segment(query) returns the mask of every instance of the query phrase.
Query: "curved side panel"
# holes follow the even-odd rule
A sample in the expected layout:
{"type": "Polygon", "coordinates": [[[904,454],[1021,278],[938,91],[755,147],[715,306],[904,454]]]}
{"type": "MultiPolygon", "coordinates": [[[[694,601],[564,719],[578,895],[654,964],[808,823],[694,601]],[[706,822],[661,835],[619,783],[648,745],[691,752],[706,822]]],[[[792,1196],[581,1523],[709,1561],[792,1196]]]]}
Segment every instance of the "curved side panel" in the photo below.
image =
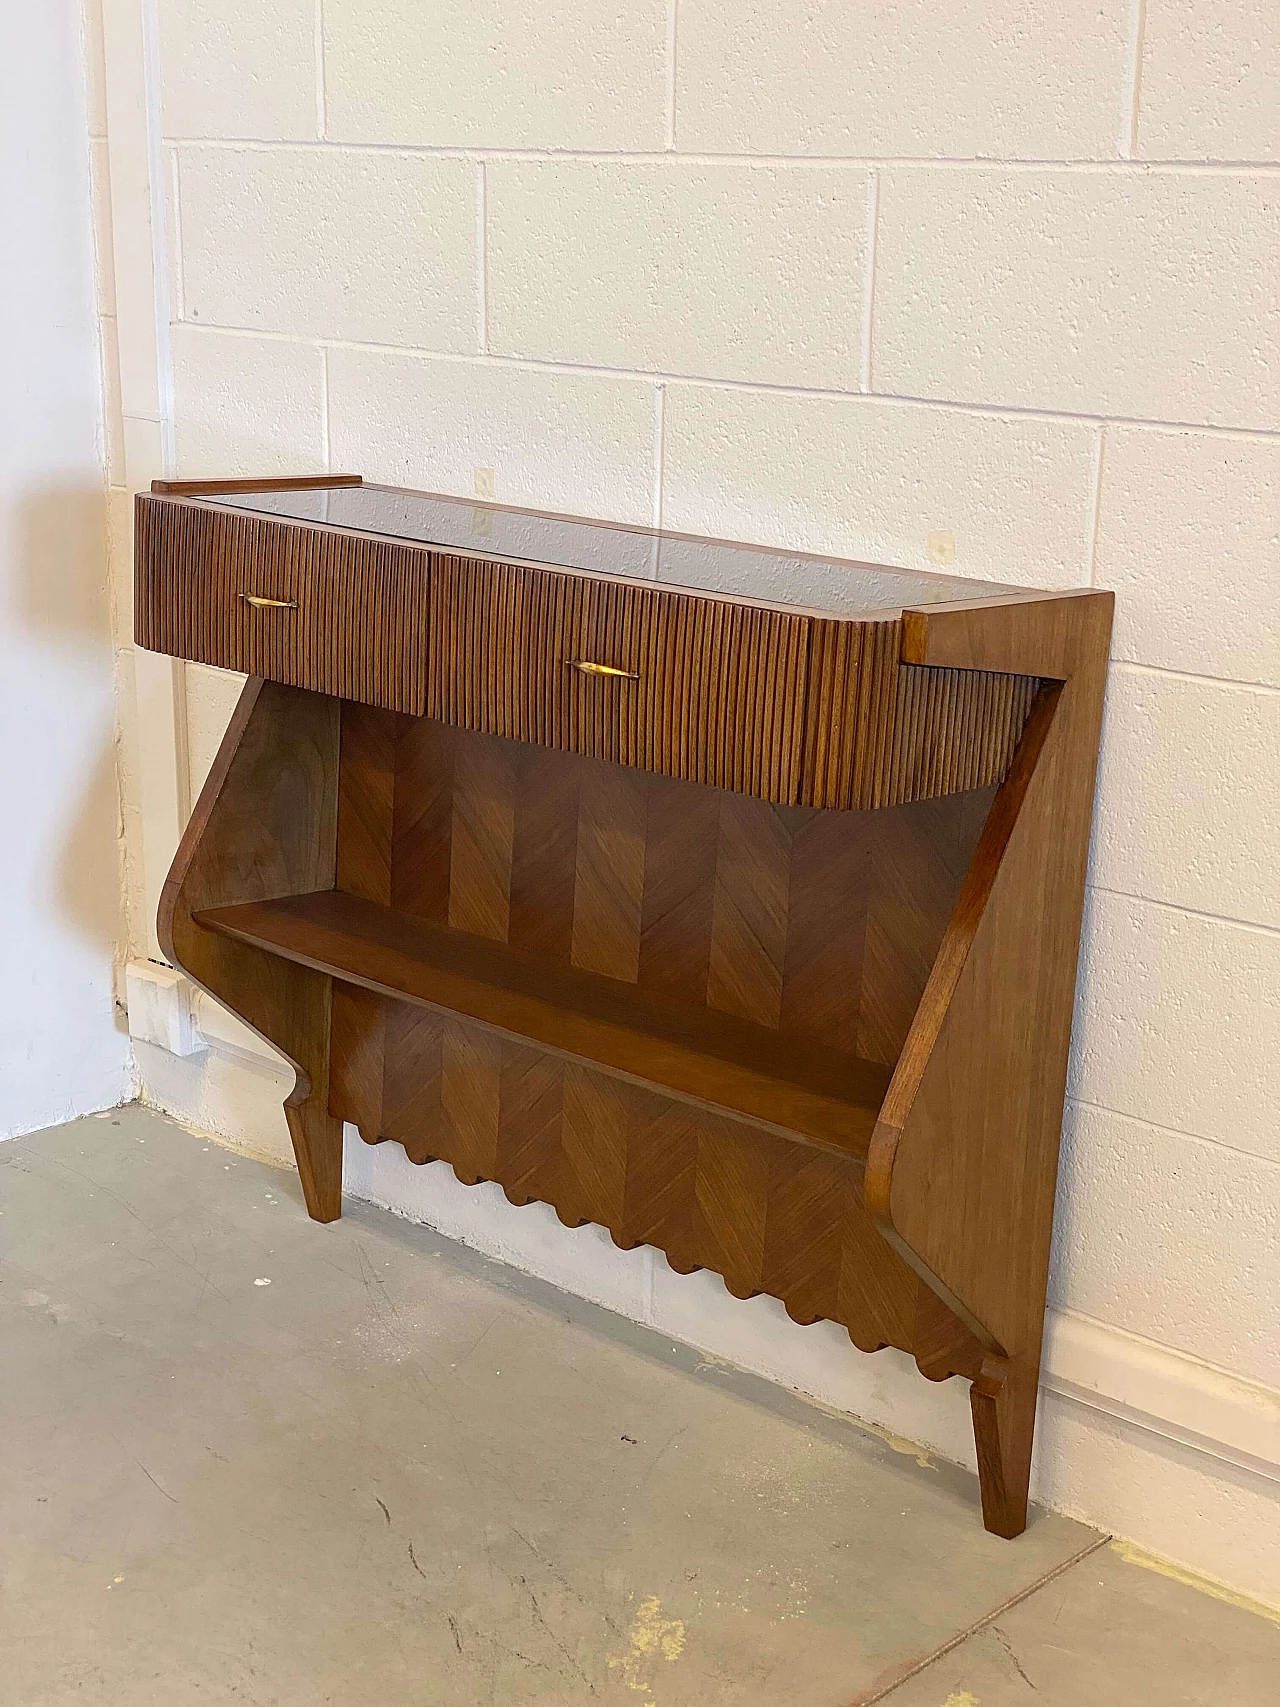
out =
{"type": "Polygon", "coordinates": [[[192,918],[200,909],[332,888],[335,880],[339,707],[336,700],[253,678],[247,683],[182,840],[161,896],[158,925],[161,946],[176,966],[285,1055],[298,1074],[285,1109],[309,1213],[320,1221],[340,1215],[342,1124],[328,1114],[331,978],[201,928],[192,918]]]}
{"type": "MultiPolygon", "coordinates": [[[[916,1114],[910,1147],[916,1157],[949,1148],[938,1134],[925,1135],[918,1129],[928,1103],[920,1101],[923,1087],[939,1070],[964,1000],[959,993],[970,975],[970,957],[986,921],[1000,906],[996,891],[1053,724],[1061,688],[1057,683],[1041,688],[1010,771],[996,796],[876,1123],[868,1157],[865,1188],[868,1206],[883,1233],[985,1351],[1002,1355],[1004,1343],[984,1297],[966,1284],[967,1233],[941,1214],[937,1232],[948,1232],[954,1249],[948,1262],[934,1238],[921,1237],[922,1250],[907,1242],[895,1210],[894,1188],[903,1191],[904,1133],[916,1114]]],[[[961,1082],[945,1086],[946,1119],[963,1118],[971,1087],[961,1082]]],[[[988,1192],[1004,1161],[1004,1152],[980,1172],[988,1192]]],[[[912,1221],[912,1206],[898,1198],[901,1220],[912,1221]]],[[[984,1025],[983,1014],[969,1016],[984,1025]]]]}
{"type": "MultiPolygon", "coordinates": [[[[1060,1138],[1111,609],[1110,595],[1098,594],[1039,606],[1048,622],[1044,634],[1035,633],[1036,606],[1022,614],[1028,633],[996,636],[1007,666],[1058,676],[1040,690],[1008,777],[995,800],[873,1135],[866,1173],[867,1205],[882,1232],[954,1317],[957,1342],[969,1345],[950,1367],[973,1377],[972,1399],[987,1528],[1011,1536],[1024,1528],[1060,1138]]],[[[983,656],[981,626],[971,618],[947,628],[944,612],[935,655],[922,660],[960,666],[983,656]]]]}

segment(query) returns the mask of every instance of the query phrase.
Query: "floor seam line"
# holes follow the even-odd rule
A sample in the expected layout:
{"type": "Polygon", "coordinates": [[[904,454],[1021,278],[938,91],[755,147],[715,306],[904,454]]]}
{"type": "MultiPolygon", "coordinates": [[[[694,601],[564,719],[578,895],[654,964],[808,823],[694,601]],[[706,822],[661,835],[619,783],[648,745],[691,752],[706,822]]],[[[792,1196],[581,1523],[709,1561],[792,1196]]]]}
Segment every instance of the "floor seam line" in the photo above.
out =
{"type": "Polygon", "coordinates": [[[873,1707],[952,1652],[998,1619],[1109,1543],[1114,1538],[1109,1534],[1105,1534],[1043,1575],[936,1648],[900,1676],[873,1693],[855,1697],[846,1707],[873,1707]]]}

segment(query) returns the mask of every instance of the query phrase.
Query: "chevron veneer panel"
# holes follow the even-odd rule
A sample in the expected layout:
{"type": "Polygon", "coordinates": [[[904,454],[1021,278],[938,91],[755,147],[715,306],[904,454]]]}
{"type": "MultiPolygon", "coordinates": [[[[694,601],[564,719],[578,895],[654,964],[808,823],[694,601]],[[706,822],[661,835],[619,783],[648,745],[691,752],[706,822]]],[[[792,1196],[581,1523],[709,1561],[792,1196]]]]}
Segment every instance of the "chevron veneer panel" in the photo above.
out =
{"type": "MultiPolygon", "coordinates": [[[[652,996],[722,1013],[888,1067],[897,1059],[990,802],[990,790],[875,812],[828,813],[773,803],[451,726],[346,704],[340,740],[337,886],[413,917],[631,986],[652,996]]],[[[334,982],[330,1108],[373,1140],[398,1140],[413,1161],[447,1160],[465,1183],[494,1179],[514,1202],[547,1201],[566,1222],[598,1221],[622,1244],[655,1243],[679,1269],[713,1268],[740,1297],[762,1290],[780,1298],[798,1320],[838,1319],[861,1345],[908,1344],[917,1281],[865,1221],[859,1160],[822,1152],[496,1033],[465,1019],[334,982]]]]}
{"type": "Polygon", "coordinates": [[[741,1299],[769,1292],[802,1324],[828,1318],[842,1323],[860,1348],[909,1347],[919,1284],[911,1269],[875,1234],[862,1204],[862,1169],[854,1162],[809,1149],[512,1041],[469,1022],[335,984],[330,1100],[331,1111],[358,1126],[368,1142],[399,1141],[413,1162],[447,1161],[464,1184],[495,1180],[515,1205],[548,1202],[569,1227],[589,1220],[605,1227],[622,1248],[655,1244],[680,1273],[709,1268],[741,1299]]]}
{"type": "Polygon", "coordinates": [[[339,887],[426,921],[505,944],[557,965],[598,973],[657,997],[704,1006],[891,1067],[896,1061],[990,803],[990,788],[872,812],[829,813],[774,804],[550,749],[464,731],[439,722],[344,705],[339,798],[339,887]]]}

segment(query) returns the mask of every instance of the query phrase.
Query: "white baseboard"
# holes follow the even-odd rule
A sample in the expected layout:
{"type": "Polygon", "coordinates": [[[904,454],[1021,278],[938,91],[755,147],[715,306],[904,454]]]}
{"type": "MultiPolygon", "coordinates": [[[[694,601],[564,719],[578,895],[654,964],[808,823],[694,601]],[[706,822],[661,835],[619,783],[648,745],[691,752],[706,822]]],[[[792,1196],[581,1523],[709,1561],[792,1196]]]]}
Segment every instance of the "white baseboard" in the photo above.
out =
{"type": "Polygon", "coordinates": [[[1280,1484],[1280,1391],[1224,1371],[1202,1360],[1068,1310],[1051,1308],[1047,1317],[1041,1385],[1058,1394],[1280,1484]]]}
{"type": "Polygon", "coordinates": [[[193,1006],[194,989],[188,979],[168,965],[149,961],[129,961],[124,970],[124,994],[130,1035],[134,1040],[151,1044],[179,1057],[189,1057],[206,1046],[195,1024],[193,1006]]]}
{"type": "Polygon", "coordinates": [[[201,990],[194,990],[195,1023],[206,1044],[211,1048],[237,1056],[252,1056],[276,1069],[285,1065],[284,1057],[228,1010],[201,990]]]}

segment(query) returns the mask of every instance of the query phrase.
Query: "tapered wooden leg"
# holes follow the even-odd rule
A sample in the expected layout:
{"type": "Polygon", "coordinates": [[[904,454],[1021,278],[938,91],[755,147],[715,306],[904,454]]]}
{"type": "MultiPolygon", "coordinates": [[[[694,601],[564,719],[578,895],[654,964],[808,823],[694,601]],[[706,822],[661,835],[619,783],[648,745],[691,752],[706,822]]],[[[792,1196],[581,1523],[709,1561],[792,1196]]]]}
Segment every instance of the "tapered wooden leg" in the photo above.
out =
{"type": "Polygon", "coordinates": [[[983,1373],[971,1384],[971,1398],[984,1524],[987,1530],[1004,1538],[1014,1538],[1025,1530],[1038,1384],[1038,1370],[1014,1367],[1002,1379],[983,1373]]]}
{"type": "Polygon", "coordinates": [[[296,1102],[290,1097],[284,1106],[307,1209],[311,1218],[320,1222],[337,1220],[341,1214],[343,1137],[343,1123],[329,1114],[313,1095],[296,1102]]]}
{"type": "Polygon", "coordinates": [[[174,964],[280,1050],[297,1070],[296,1086],[284,1106],[308,1211],[318,1222],[335,1220],[341,1213],[342,1123],[328,1113],[332,979],[216,934],[198,922],[202,909],[333,888],[335,880],[339,718],[338,701],[275,684],[249,680],[183,838],[163,892],[158,925],[161,944],[174,964]]]}

